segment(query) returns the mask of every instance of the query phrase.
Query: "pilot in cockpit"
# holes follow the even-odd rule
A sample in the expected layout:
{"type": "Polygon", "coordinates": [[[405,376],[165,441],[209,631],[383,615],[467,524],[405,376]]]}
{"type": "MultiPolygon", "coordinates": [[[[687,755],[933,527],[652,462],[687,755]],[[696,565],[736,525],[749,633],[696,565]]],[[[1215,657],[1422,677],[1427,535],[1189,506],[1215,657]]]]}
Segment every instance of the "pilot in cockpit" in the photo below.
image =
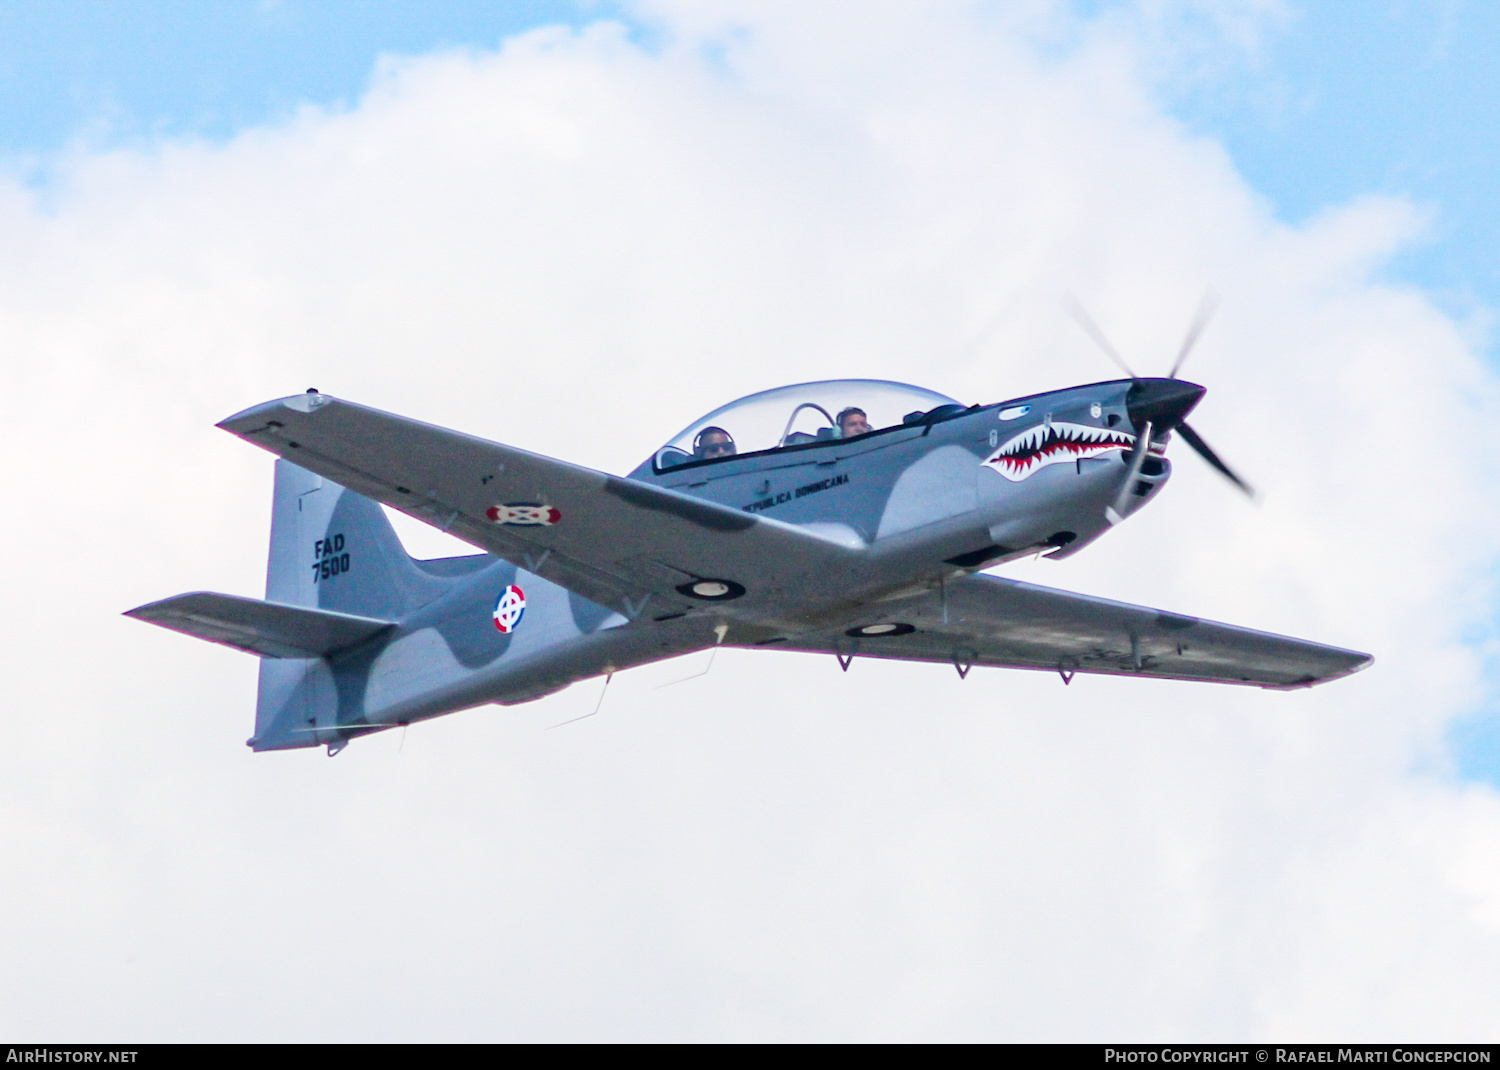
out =
{"type": "Polygon", "coordinates": [[[694,455],[696,459],[709,459],[733,456],[737,453],[733,438],[724,429],[714,426],[708,426],[699,431],[694,439],[694,455]]]}
{"type": "Polygon", "coordinates": [[[867,414],[861,409],[850,406],[839,412],[837,419],[840,437],[846,439],[869,433],[872,429],[867,419],[867,414]]]}

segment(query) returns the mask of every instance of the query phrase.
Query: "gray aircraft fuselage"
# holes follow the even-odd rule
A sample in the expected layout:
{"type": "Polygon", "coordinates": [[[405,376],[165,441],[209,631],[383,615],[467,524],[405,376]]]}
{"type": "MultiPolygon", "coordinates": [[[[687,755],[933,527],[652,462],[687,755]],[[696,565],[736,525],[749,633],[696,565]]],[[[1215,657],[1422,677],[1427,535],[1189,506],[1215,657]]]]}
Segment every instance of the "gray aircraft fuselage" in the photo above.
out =
{"type": "Polygon", "coordinates": [[[1294,688],[1356,672],[1371,660],[1364,654],[975,573],[1026,554],[1073,555],[1154,497],[1171,475],[1163,452],[1174,429],[1229,479],[1241,483],[1184,421],[1204,389],[1177,379],[1133,379],[1091,384],[970,408],[918,388],[867,380],[804,384],[743,398],[694,424],[626,477],[616,477],[310,392],[247,409],[219,425],[279,456],[266,601],[199,591],[129,611],[142,619],[262,656],[254,749],[339,746],[361,734],[478,705],[529,701],[583,679],[721,644],[836,654],[845,669],[853,655],[952,663],[964,676],[973,665],[1129,675],[1294,688]],[[376,501],[448,530],[487,553],[419,562],[405,554],[376,501]],[[862,389],[886,407],[871,432],[843,437],[831,409],[862,389]],[[892,416],[889,406],[911,398],[938,405],[892,416]],[[712,456],[737,432],[744,452],[712,456]]]}

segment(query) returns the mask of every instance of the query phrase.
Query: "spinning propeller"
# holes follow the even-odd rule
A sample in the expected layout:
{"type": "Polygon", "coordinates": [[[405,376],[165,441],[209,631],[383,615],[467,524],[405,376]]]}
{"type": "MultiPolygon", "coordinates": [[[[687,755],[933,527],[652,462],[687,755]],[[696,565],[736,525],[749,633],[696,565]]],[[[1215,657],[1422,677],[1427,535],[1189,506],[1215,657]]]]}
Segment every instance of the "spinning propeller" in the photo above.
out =
{"type": "Polygon", "coordinates": [[[1113,503],[1105,509],[1106,518],[1114,525],[1123,520],[1137,478],[1145,461],[1153,437],[1179,430],[1187,444],[1211,466],[1248,496],[1254,497],[1254,490],[1228,466],[1196,431],[1184,419],[1207,391],[1204,387],[1179,379],[1178,373],[1215,311],[1216,302],[1210,293],[1200,304],[1167,378],[1142,378],[1134,372],[1079,303],[1070,296],[1066,302],[1069,312],[1087,334],[1133,381],[1126,400],[1128,415],[1138,434],[1129,459],[1129,473],[1113,503]]]}

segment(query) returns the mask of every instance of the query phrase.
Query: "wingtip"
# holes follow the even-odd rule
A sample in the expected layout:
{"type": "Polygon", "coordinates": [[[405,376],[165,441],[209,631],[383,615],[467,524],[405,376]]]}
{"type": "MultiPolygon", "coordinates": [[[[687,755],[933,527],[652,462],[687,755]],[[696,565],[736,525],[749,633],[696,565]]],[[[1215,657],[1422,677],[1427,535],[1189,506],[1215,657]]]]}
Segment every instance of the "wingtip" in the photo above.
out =
{"type": "Polygon", "coordinates": [[[216,592],[200,591],[191,591],[156,600],[122,611],[121,615],[151,623],[156,623],[152,616],[152,611],[162,607],[175,605],[186,599],[190,599],[205,595],[214,595],[216,592]]]}
{"type": "Polygon", "coordinates": [[[215,426],[234,434],[241,436],[259,431],[275,421],[275,416],[286,409],[303,414],[310,414],[335,400],[330,395],[308,392],[267,401],[240,411],[217,422],[215,426]]]}
{"type": "Polygon", "coordinates": [[[1351,651],[1342,651],[1357,660],[1352,661],[1349,667],[1340,671],[1333,671],[1321,676],[1310,675],[1289,683],[1274,685],[1262,685],[1268,690],[1290,691],[1306,689],[1344,679],[1368,669],[1376,661],[1372,655],[1351,651]]]}

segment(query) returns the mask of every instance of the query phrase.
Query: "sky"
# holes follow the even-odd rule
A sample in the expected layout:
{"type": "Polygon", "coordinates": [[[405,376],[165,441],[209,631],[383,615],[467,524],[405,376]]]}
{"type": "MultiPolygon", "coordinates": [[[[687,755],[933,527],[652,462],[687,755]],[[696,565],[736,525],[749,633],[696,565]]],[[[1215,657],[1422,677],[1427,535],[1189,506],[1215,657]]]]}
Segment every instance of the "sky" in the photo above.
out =
{"type": "MultiPolygon", "coordinates": [[[[0,545],[19,568],[2,631],[8,680],[0,753],[0,1032],[66,1040],[1490,1040],[1500,983],[1500,755],[1494,700],[1495,461],[1485,430],[1500,414],[1490,323],[1496,301],[1486,51],[1498,18],[1481,6],[1392,4],[1353,26],[1336,4],[720,4],[653,0],[626,5],[328,3],[11,4],[0,7],[0,320],[9,510],[0,545]],[[549,729],[596,706],[597,682],[521,707],[488,707],[356,742],[340,753],[249,754],[255,660],[120,618],[121,610],[187,589],[262,593],[272,462],[212,426],[229,412],[309,387],[609,471],[626,472],[680,426],[731,398],[787,382],[849,376],[910,380],[968,401],[992,401],[1114,374],[1060,308],[1073,292],[1140,369],[1165,370],[1206,288],[1221,306],[1186,372],[1211,388],[1193,424],[1264,492],[1252,505],[1188,456],[1153,506],[1074,559],[1007,566],[1028,580],[1371,651],[1377,665],[1357,677],[1295,695],[1147,681],[975,672],[724,650],[703,677],[694,658],[620,674],[594,718],[549,729]]],[[[421,555],[444,545],[413,523],[400,530],[421,555]]]]}
{"type": "MultiPolygon", "coordinates": [[[[1387,269],[1423,285],[1460,311],[1492,307],[1500,293],[1500,226],[1491,174],[1500,154],[1492,104],[1500,84],[1488,47],[1500,33],[1500,14],[1493,5],[1462,0],[1390,1],[1365,6],[1356,19],[1344,3],[1127,3],[1081,0],[1069,8],[1093,23],[1125,26],[1156,52],[1152,87],[1160,103],[1195,130],[1223,143],[1246,179],[1291,222],[1364,193],[1408,196],[1433,215],[1421,240],[1398,252],[1387,269]]],[[[400,0],[95,0],[60,4],[43,0],[10,0],[0,11],[0,154],[34,181],[45,181],[60,152],[75,144],[148,144],[170,137],[226,138],[309,105],[348,107],[358,100],[381,56],[411,56],[446,49],[491,49],[506,36],[551,23],[575,26],[603,17],[623,19],[639,39],[649,42],[659,27],[644,9],[602,0],[449,0],[441,5],[400,0]]]]}

